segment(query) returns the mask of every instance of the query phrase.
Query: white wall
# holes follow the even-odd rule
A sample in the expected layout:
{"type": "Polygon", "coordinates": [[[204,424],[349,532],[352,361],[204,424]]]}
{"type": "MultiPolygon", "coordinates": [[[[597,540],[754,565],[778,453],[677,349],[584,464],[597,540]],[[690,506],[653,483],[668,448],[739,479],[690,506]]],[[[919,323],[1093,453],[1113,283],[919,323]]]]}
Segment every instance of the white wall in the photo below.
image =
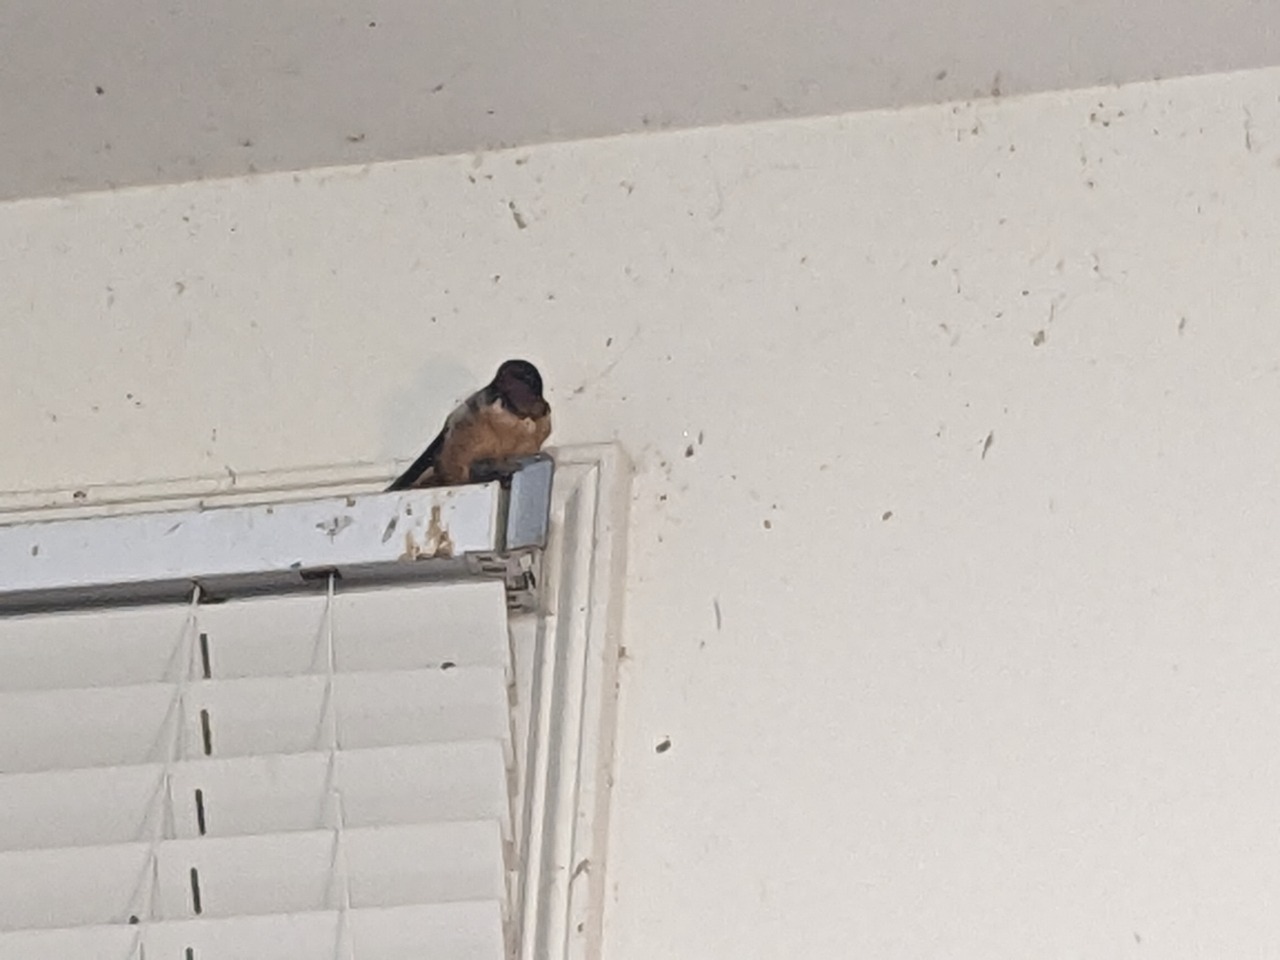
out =
{"type": "Polygon", "coordinates": [[[550,383],[558,443],[619,438],[637,460],[607,958],[945,958],[1254,957],[1280,952],[1280,752],[1279,590],[1280,342],[1280,139],[1279,70],[1122,89],[546,147],[505,154],[17,203],[0,208],[0,489],[23,489],[412,456],[450,403],[510,354],[536,358],[550,383]]]}

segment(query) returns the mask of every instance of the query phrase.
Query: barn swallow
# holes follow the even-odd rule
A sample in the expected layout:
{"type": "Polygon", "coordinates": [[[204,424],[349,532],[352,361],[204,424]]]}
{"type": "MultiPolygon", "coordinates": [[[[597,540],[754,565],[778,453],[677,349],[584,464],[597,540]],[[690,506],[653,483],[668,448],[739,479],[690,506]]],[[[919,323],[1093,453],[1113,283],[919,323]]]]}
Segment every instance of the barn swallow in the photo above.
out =
{"type": "Polygon", "coordinates": [[[449,415],[441,431],[410,467],[386,489],[393,491],[414,488],[455,485],[491,478],[510,466],[511,461],[538,453],[551,431],[550,407],[542,395],[542,379],[536,367],[526,360],[506,360],[490,383],[470,396],[449,415]]]}

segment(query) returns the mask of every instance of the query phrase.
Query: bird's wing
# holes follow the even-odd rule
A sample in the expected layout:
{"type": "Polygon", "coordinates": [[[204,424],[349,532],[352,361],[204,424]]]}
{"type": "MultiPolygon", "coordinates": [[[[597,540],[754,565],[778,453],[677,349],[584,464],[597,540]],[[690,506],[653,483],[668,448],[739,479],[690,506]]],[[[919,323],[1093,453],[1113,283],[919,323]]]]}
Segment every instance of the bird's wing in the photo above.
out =
{"type": "Polygon", "coordinates": [[[426,472],[437,464],[448,437],[458,423],[468,415],[469,408],[476,404],[480,396],[478,392],[453,410],[448,417],[442,429],[418,458],[388,487],[386,492],[408,489],[418,482],[426,472]]]}

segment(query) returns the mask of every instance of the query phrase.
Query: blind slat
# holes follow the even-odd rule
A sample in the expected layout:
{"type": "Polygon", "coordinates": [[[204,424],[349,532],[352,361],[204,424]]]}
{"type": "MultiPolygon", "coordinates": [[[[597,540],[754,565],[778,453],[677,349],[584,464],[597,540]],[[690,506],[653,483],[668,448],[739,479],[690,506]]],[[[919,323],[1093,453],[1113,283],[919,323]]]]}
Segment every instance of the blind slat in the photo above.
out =
{"type": "MultiPolygon", "coordinates": [[[[499,582],[474,582],[339,595],[334,596],[333,635],[335,668],[341,673],[438,668],[443,662],[464,666],[504,666],[509,660],[504,589],[499,582]]],[[[284,676],[327,673],[326,600],[322,595],[233,601],[199,609],[197,630],[205,634],[213,678],[284,676]]]]}
{"type": "Polygon", "coordinates": [[[333,828],[332,796],[340,794],[345,826],[393,825],[480,818],[499,821],[505,838],[511,838],[510,802],[503,744],[492,740],[390,747],[328,753],[245,757],[177,763],[170,772],[170,790],[163,790],[165,766],[158,764],[0,776],[0,851],[76,846],[97,846],[148,841],[172,797],[171,818],[174,837],[225,836],[333,828]]]}
{"type": "Polygon", "coordinates": [[[0,776],[0,851],[55,847],[107,845],[139,841],[151,836],[162,810],[159,802],[164,776],[163,765],[109,767],[0,776]]]}
{"type": "Polygon", "coordinates": [[[160,761],[165,756],[176,718],[174,689],[166,684],[81,690],[54,690],[0,694],[0,774],[98,766],[128,766],[160,761]]]}
{"type": "Polygon", "coordinates": [[[0,960],[137,960],[136,942],[139,932],[127,926],[86,926],[72,929],[42,930],[28,930],[0,933],[0,960]]]}
{"type": "MultiPolygon", "coordinates": [[[[99,766],[124,766],[162,762],[174,751],[173,719],[181,713],[184,734],[176,752],[179,758],[308,752],[329,747],[333,725],[328,720],[330,680],[321,676],[251,678],[190,684],[179,705],[176,686],[163,684],[76,690],[27,691],[0,695],[0,774],[99,766]]],[[[340,745],[344,749],[476,739],[511,739],[506,672],[501,667],[460,668],[338,675],[331,683],[340,745]]]]}
{"type": "Polygon", "coordinates": [[[172,775],[176,836],[193,837],[199,834],[201,810],[206,836],[229,836],[333,827],[332,794],[341,795],[343,823],[348,827],[407,824],[468,819],[492,819],[501,823],[504,836],[510,836],[510,810],[503,744],[490,740],[341,751],[332,757],[326,753],[239,758],[178,764],[172,775]]]}
{"type": "Polygon", "coordinates": [[[0,620],[0,692],[28,690],[122,686],[176,681],[187,664],[180,658],[189,612],[187,605],[166,604],[118,610],[18,616],[0,620]]]}
{"type": "Polygon", "coordinates": [[[168,841],[159,847],[161,919],[192,918],[196,916],[191,869],[197,870],[201,916],[220,917],[336,908],[341,905],[345,870],[352,907],[391,906],[501,897],[505,867],[501,855],[500,831],[496,823],[479,821],[390,827],[355,828],[338,833],[330,831],[168,841]]]}
{"type": "Polygon", "coordinates": [[[141,924],[137,926],[89,926],[77,928],[0,933],[0,960],[138,960],[140,946],[148,957],[184,959],[188,948],[198,960],[292,960],[340,956],[336,951],[342,925],[346,925],[357,960],[467,960],[502,957],[503,943],[501,905],[495,900],[352,910],[343,915],[336,911],[141,924]]]}
{"type": "Polygon", "coordinates": [[[368,907],[500,898],[505,885],[500,825],[491,821],[454,822],[164,841],[154,846],[142,843],[97,847],[60,848],[0,853],[0,930],[126,923],[130,916],[159,920],[222,917],[337,909],[349,894],[351,906],[368,907]]]}
{"type": "MultiPolygon", "coordinates": [[[[189,606],[180,604],[157,604],[120,610],[23,615],[0,620],[0,691],[71,689],[176,682],[185,674],[200,680],[204,663],[187,655],[189,606]]],[[[443,662],[464,666],[504,666],[509,660],[504,589],[499,581],[408,587],[334,597],[334,665],[339,673],[438,668],[443,662]]],[[[204,633],[211,677],[220,679],[327,674],[326,598],[321,594],[232,601],[198,608],[194,633],[204,633]]]]}
{"type": "Polygon", "coordinates": [[[150,876],[150,847],[146,843],[100,847],[79,847],[0,853],[0,930],[65,927],[91,924],[120,923],[143,911],[145,886],[150,876]]]}

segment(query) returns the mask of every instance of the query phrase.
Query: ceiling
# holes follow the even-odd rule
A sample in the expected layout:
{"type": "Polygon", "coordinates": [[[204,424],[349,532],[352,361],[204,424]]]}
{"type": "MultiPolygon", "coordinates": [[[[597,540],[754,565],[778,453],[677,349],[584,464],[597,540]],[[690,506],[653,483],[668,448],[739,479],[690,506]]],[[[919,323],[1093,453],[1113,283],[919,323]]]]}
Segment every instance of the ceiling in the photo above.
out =
{"type": "Polygon", "coordinates": [[[1280,64],[1280,5],[1261,0],[806,0],[339,0],[0,0],[0,199],[60,194],[128,185],[413,157],[628,132],[852,111],[1280,64]]]}

